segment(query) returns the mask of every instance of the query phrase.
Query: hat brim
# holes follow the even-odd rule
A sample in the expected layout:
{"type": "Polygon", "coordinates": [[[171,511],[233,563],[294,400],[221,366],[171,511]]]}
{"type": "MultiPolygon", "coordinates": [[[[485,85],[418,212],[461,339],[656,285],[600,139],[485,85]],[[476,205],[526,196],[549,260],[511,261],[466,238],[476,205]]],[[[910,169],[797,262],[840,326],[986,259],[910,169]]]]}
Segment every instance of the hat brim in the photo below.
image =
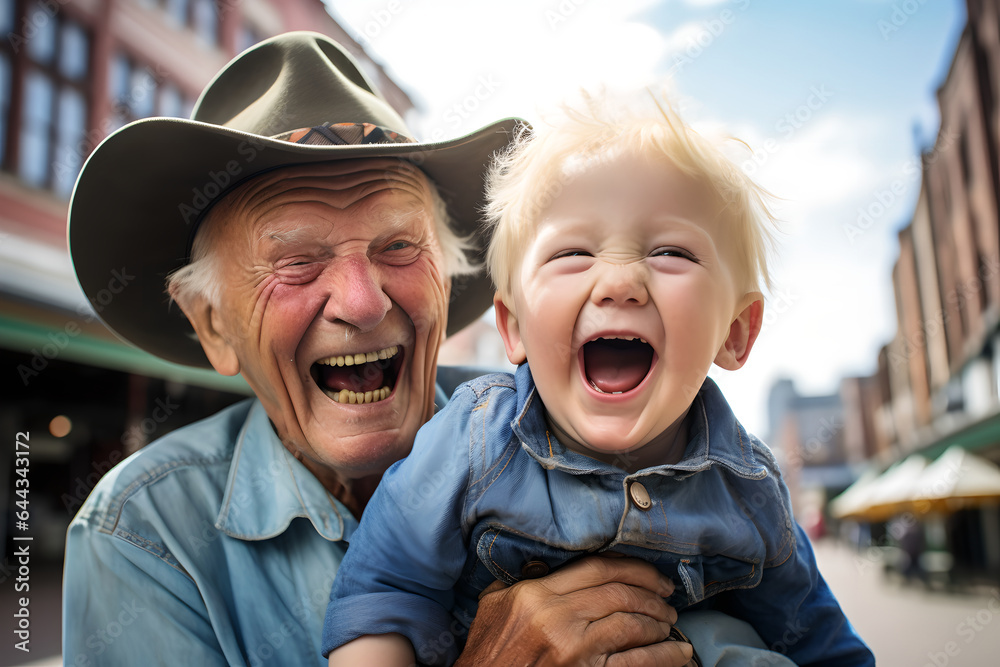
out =
{"type": "MultiPolygon", "coordinates": [[[[264,172],[286,166],[364,157],[396,157],[413,162],[435,183],[447,205],[456,232],[478,239],[478,261],[484,245],[480,220],[486,171],[493,154],[507,146],[523,121],[507,118],[462,137],[442,142],[324,146],[294,144],[202,122],[180,119],[152,118],[134,122],[108,137],[90,156],[80,174],[70,205],[67,242],[80,285],[102,320],[117,336],[163,359],[184,365],[211,367],[189,323],[165,292],[166,275],[187,263],[190,240],[201,213],[234,186],[264,172]]],[[[483,270],[477,274],[453,279],[448,326],[449,335],[471,323],[491,305],[493,288],[483,270]]]]}

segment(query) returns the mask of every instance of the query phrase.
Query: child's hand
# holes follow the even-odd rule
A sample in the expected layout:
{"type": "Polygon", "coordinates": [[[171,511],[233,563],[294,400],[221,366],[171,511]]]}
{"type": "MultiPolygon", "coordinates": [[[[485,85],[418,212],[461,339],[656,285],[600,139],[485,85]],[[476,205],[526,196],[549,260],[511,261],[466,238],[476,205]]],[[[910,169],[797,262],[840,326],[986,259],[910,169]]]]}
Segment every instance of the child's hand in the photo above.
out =
{"type": "Polygon", "coordinates": [[[456,665],[496,664],[593,665],[637,667],[647,665],[682,667],[691,657],[691,645],[681,642],[665,641],[678,614],[663,599],[673,593],[674,584],[647,562],[635,559],[592,556],[580,560],[542,578],[524,581],[509,587],[494,584],[481,595],[477,616],[471,627],[465,650],[456,665]]]}

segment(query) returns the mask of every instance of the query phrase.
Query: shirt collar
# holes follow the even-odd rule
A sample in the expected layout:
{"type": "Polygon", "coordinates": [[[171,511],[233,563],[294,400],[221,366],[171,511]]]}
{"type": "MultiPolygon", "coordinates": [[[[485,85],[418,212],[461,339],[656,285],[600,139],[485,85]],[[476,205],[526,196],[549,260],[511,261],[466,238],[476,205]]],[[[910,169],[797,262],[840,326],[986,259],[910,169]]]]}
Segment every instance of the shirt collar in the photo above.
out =
{"type": "Polygon", "coordinates": [[[348,540],[358,523],[349,511],[325,489],[316,477],[284,447],[277,436],[261,403],[255,400],[237,440],[220,510],[216,522],[216,528],[235,538],[246,540],[261,540],[270,538],[283,533],[294,518],[306,517],[324,538],[331,541],[348,540]]]}
{"type": "MultiPolygon", "coordinates": [[[[655,474],[667,471],[696,473],[719,463],[740,476],[751,479],[761,479],[767,475],[766,469],[755,457],[750,436],[736,418],[726,400],[713,380],[706,378],[689,411],[689,439],[683,458],[677,463],[647,468],[635,474],[655,474]]],[[[528,363],[519,365],[515,373],[518,407],[517,416],[511,423],[511,427],[520,440],[524,449],[546,469],[556,468],[576,474],[609,472],[609,465],[568,449],[554,437],[547,427],[543,407],[532,379],[528,363]]]]}

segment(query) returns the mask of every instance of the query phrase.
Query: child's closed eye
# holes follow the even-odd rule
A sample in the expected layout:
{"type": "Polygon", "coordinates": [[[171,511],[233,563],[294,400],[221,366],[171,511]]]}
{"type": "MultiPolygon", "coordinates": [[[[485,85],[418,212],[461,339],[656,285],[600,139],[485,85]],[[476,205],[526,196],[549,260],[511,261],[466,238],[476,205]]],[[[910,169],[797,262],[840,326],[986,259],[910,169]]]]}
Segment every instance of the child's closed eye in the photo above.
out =
{"type": "Polygon", "coordinates": [[[698,262],[698,259],[690,252],[682,248],[671,246],[664,246],[657,248],[650,253],[649,257],[676,257],[686,259],[693,262],[698,262]]]}

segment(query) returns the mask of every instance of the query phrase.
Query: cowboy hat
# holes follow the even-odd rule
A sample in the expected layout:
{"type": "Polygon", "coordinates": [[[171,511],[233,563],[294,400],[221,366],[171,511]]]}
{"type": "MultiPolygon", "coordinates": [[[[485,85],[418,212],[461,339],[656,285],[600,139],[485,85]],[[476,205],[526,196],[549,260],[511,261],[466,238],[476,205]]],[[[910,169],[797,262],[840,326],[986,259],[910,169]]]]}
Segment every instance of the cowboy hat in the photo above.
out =
{"type": "MultiPolygon", "coordinates": [[[[447,205],[453,226],[461,236],[474,234],[480,254],[484,245],[479,222],[485,175],[492,154],[506,147],[522,121],[507,118],[460,138],[430,143],[415,143],[399,115],[387,104],[343,47],[317,32],[291,32],[263,41],[233,59],[204,90],[190,119],[149,118],[130,123],[105,139],[89,157],[78,178],[70,204],[67,240],[76,275],[86,295],[106,325],[125,340],[168,361],[195,366],[210,366],[189,323],[177,307],[171,306],[165,290],[165,276],[190,261],[191,242],[204,213],[232,188],[254,176],[284,166],[363,157],[396,157],[413,162],[435,183],[447,205]]],[[[482,273],[453,279],[447,332],[454,333],[483,313],[492,302],[492,289],[488,278],[482,273]]]]}

